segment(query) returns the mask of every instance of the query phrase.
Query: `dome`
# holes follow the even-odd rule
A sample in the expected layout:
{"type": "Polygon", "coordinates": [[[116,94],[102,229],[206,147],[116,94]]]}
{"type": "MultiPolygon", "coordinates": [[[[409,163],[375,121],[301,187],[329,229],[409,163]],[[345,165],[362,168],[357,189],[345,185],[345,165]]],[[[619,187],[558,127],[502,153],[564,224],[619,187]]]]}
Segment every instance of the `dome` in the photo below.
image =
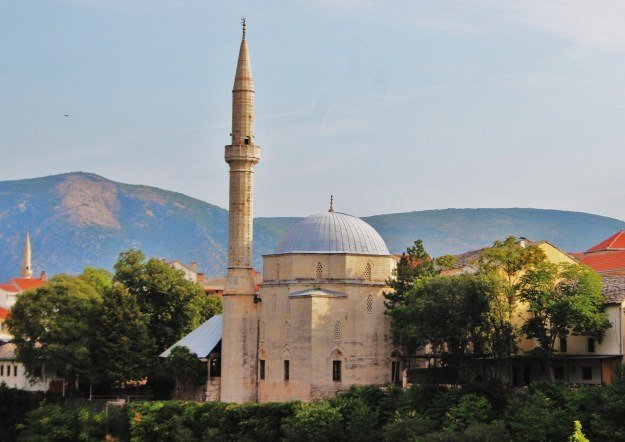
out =
{"type": "Polygon", "coordinates": [[[275,254],[296,253],[346,253],[353,254],[386,255],[390,254],[384,241],[374,228],[359,218],[338,212],[326,212],[319,214],[312,215],[296,223],[284,236],[275,249],[275,254]]]}

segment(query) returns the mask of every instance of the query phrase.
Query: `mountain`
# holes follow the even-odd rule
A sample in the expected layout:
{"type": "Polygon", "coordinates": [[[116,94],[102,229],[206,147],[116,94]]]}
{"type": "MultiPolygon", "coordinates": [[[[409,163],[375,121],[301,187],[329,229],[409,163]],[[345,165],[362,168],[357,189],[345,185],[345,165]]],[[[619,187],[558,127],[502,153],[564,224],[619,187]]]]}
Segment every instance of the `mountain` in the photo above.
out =
{"type": "MultiPolygon", "coordinates": [[[[78,273],[86,266],[111,268],[119,253],[132,247],[142,249],[146,255],[179,260],[184,262],[197,261],[199,268],[211,277],[225,273],[227,245],[228,211],[182,194],[151,187],[118,183],[90,173],[70,173],[48,177],[0,182],[0,282],[18,274],[25,232],[30,231],[33,248],[33,266],[36,272],[45,269],[50,275],[61,272],[78,273]]],[[[418,238],[422,238],[429,251],[435,256],[447,253],[458,253],[490,244],[494,240],[508,235],[525,236],[534,240],[545,239],[567,251],[583,250],[625,226],[620,220],[584,213],[550,210],[512,208],[508,209],[445,209],[372,216],[363,218],[381,234],[392,252],[399,253],[418,238]]],[[[271,253],[279,239],[299,218],[256,218],[254,234],[255,266],[261,267],[261,254],[271,253]]]]}

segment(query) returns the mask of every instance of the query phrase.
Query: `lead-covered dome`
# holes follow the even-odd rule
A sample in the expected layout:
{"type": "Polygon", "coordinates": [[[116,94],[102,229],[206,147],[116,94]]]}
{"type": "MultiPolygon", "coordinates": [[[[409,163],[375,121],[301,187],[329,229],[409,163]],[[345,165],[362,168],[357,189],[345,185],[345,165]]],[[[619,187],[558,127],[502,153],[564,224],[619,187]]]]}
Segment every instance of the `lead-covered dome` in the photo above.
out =
{"type": "Polygon", "coordinates": [[[278,244],[275,250],[274,254],[295,253],[341,253],[379,255],[390,255],[388,249],[384,241],[374,228],[359,218],[341,213],[329,211],[324,213],[312,215],[296,223],[285,235],[278,244]]]}

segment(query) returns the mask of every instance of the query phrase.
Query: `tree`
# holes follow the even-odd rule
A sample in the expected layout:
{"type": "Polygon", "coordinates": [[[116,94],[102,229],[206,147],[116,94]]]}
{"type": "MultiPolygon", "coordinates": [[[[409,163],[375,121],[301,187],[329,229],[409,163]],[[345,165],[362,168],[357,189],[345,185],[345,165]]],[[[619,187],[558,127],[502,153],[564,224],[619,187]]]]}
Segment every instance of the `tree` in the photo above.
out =
{"type": "Polygon", "coordinates": [[[115,283],[106,290],[104,300],[99,313],[99,320],[95,322],[90,334],[91,340],[93,367],[90,378],[95,384],[107,386],[119,385],[132,380],[140,380],[146,376],[150,365],[155,355],[155,346],[154,341],[148,332],[147,323],[147,315],[142,313],[135,299],[121,283],[115,283]]]}
{"type": "Polygon", "coordinates": [[[146,261],[142,251],[132,249],[126,252],[121,253],[117,262],[114,267],[114,281],[123,284],[136,299],[142,312],[147,315],[147,325],[149,334],[154,340],[157,352],[162,352],[186,334],[220,311],[219,301],[209,298],[198,284],[185,279],[182,271],[176,269],[161,260],[154,258],[146,261]]]}
{"type": "Polygon", "coordinates": [[[526,272],[521,278],[519,285],[519,296],[527,305],[530,315],[523,324],[522,331],[530,339],[535,339],[539,342],[538,353],[547,358],[553,357],[555,343],[560,338],[565,338],[568,334],[589,336],[601,342],[611,324],[603,309],[604,299],[602,292],[601,278],[589,267],[573,264],[555,264],[544,261],[526,272]]]}
{"type": "Polygon", "coordinates": [[[44,366],[47,373],[53,373],[67,380],[74,380],[77,387],[79,376],[88,377],[94,367],[91,356],[90,337],[91,328],[102,306],[102,295],[82,278],[63,275],[53,277],[50,282],[34,290],[23,293],[13,307],[7,323],[14,337],[13,342],[16,346],[17,359],[25,365],[28,375],[34,377],[44,366]]]}
{"type": "Polygon", "coordinates": [[[169,372],[171,377],[175,379],[178,384],[186,386],[198,386],[206,383],[208,374],[208,366],[206,362],[202,362],[195,353],[193,353],[185,346],[174,348],[166,359],[166,367],[169,372]]]}
{"type": "Polygon", "coordinates": [[[389,311],[392,321],[391,329],[394,344],[400,346],[409,354],[429,344],[434,354],[446,356],[448,360],[463,358],[467,353],[482,354],[490,349],[490,308],[491,301],[498,291],[498,280],[490,275],[476,274],[464,274],[454,277],[435,277],[422,281],[413,288],[402,301],[389,311]]]}
{"type": "Polygon", "coordinates": [[[393,276],[385,282],[393,291],[383,294],[387,300],[386,305],[388,309],[392,309],[405,298],[406,294],[411,290],[417,280],[431,276],[435,276],[440,273],[435,267],[434,263],[430,256],[425,250],[422,240],[415,241],[413,246],[409,247],[406,252],[402,254],[396,268],[393,271],[393,276]]]}

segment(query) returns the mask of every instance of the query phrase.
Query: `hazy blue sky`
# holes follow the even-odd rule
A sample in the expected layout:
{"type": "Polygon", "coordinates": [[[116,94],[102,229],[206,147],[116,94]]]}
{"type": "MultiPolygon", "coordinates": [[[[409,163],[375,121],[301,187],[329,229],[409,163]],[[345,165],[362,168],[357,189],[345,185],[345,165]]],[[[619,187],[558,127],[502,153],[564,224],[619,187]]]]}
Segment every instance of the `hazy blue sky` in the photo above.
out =
{"type": "Polygon", "coordinates": [[[256,215],[303,215],[326,210],[330,193],[335,195],[337,210],[362,215],[451,207],[530,207],[581,210],[625,219],[625,1],[431,1],[355,0],[227,1],[205,0],[0,0],[0,180],[41,176],[79,170],[93,172],[120,182],[147,184],[184,193],[221,206],[227,206],[227,166],[223,160],[223,146],[229,142],[231,91],[240,36],[240,15],[246,15],[256,90],[256,140],[263,150],[256,174],[256,215]]]}

